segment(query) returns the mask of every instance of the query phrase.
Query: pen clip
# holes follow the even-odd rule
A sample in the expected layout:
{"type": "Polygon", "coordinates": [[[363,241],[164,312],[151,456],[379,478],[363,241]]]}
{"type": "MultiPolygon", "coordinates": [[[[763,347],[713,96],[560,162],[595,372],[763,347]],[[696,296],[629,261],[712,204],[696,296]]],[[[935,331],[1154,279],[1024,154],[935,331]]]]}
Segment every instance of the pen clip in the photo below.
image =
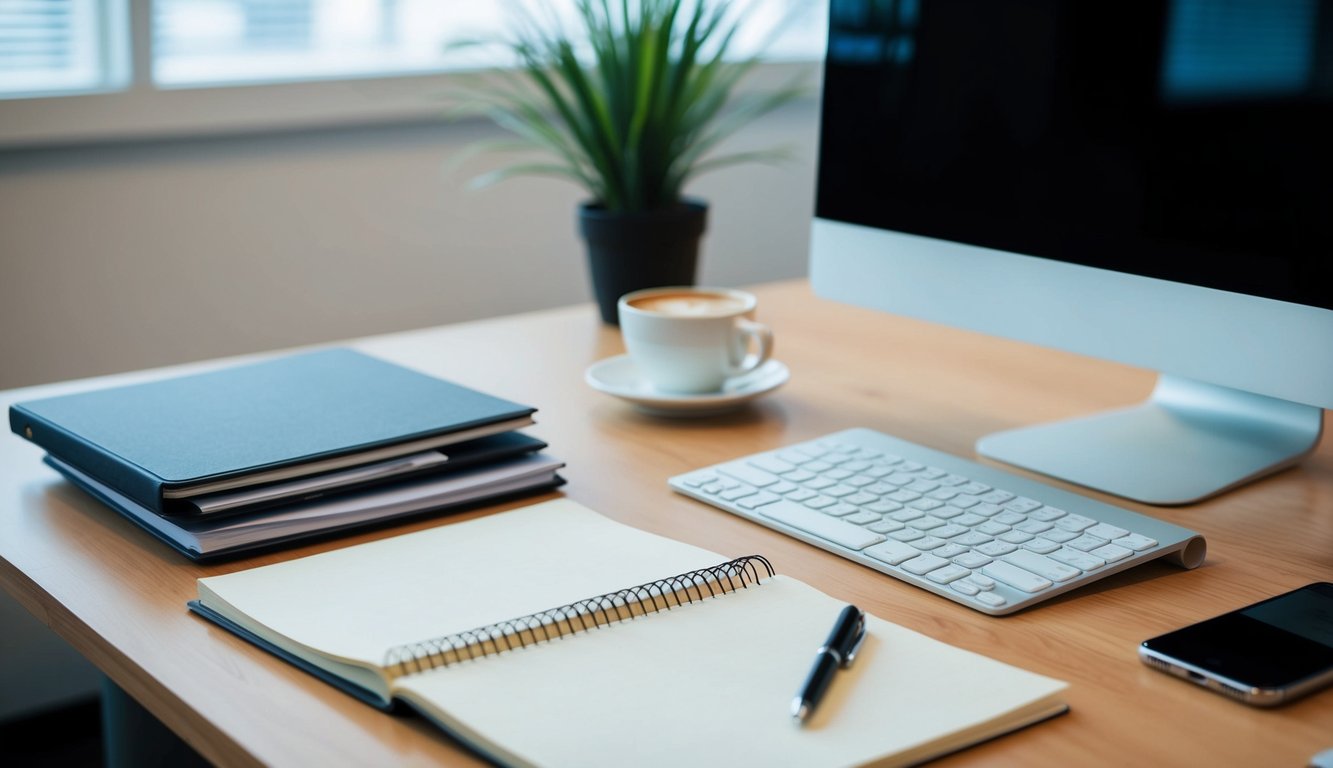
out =
{"type": "Polygon", "coordinates": [[[841,667],[846,668],[850,666],[854,660],[866,637],[867,631],[865,617],[862,613],[857,625],[856,632],[851,641],[848,648],[841,655],[841,667]]]}

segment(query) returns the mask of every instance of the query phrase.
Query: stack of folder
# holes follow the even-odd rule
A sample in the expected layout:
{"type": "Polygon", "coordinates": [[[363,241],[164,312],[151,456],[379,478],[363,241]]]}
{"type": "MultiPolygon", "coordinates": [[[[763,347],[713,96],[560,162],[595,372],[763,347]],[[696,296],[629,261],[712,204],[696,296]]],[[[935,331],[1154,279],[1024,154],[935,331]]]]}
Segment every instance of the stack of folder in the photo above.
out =
{"type": "Polygon", "coordinates": [[[44,461],[67,479],[191,559],[203,561],[405,517],[544,490],[562,484],[561,461],[542,453],[547,444],[517,430],[533,424],[534,409],[342,347],[292,355],[198,374],[19,403],[9,408],[11,430],[48,451],[44,461]]]}

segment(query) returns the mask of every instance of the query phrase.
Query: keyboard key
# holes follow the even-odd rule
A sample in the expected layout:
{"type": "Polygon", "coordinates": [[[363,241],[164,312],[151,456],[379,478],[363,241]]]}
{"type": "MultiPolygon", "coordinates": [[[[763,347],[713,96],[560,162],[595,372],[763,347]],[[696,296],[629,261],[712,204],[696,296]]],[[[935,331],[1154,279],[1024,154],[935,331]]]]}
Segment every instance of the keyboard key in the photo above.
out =
{"type": "Polygon", "coordinates": [[[806,454],[793,450],[779,452],[776,456],[777,459],[793,465],[799,465],[804,463],[810,461],[812,457],[806,454]]]}
{"type": "Polygon", "coordinates": [[[795,502],[803,502],[818,496],[817,492],[804,488],[799,488],[785,494],[788,499],[795,502]]]}
{"type": "Polygon", "coordinates": [[[1025,497],[1017,497],[1003,504],[1006,509],[1023,514],[1026,514],[1042,506],[1041,502],[1025,497]]]}
{"type": "Polygon", "coordinates": [[[955,524],[945,524],[945,525],[935,528],[930,531],[932,535],[942,538],[949,539],[969,532],[969,529],[955,524]]]}
{"type": "Polygon", "coordinates": [[[855,505],[863,505],[872,503],[880,500],[877,496],[863,492],[859,492],[844,498],[844,502],[855,505]]]}
{"type": "Polygon", "coordinates": [[[875,483],[874,479],[867,476],[857,474],[859,475],[854,475],[844,480],[845,484],[864,490],[864,487],[875,483]]]}
{"type": "MultiPolygon", "coordinates": [[[[985,518],[971,513],[964,513],[961,515],[952,519],[953,523],[970,528],[985,521],[985,518]]],[[[938,510],[933,513],[937,516],[943,517],[942,510],[938,510]]]]}
{"type": "Polygon", "coordinates": [[[928,531],[946,525],[944,521],[932,516],[923,516],[923,517],[910,521],[909,525],[914,528],[924,531],[928,531]]]}
{"type": "Polygon", "coordinates": [[[839,469],[834,469],[822,473],[823,477],[840,481],[844,480],[853,476],[855,474],[849,470],[839,469]]]}
{"type": "Polygon", "coordinates": [[[925,517],[925,513],[914,509],[905,508],[890,514],[891,518],[900,522],[908,522],[925,517]]]}
{"type": "Polygon", "coordinates": [[[921,555],[920,551],[904,543],[890,540],[865,549],[864,554],[892,565],[896,565],[921,555]]]}
{"type": "Polygon", "coordinates": [[[1062,543],[1070,541],[1078,537],[1076,533],[1057,528],[1053,528],[1043,533],[1043,537],[1055,542],[1062,543]]]}
{"type": "Polygon", "coordinates": [[[1025,515],[1009,511],[1005,511],[995,515],[990,518],[993,522],[1011,526],[1028,521],[1025,515]]]}
{"type": "Polygon", "coordinates": [[[990,536],[997,536],[1012,530],[1009,526],[990,521],[975,526],[974,531],[990,536]]]}
{"type": "Polygon", "coordinates": [[[724,491],[717,495],[721,498],[728,501],[734,501],[739,499],[756,493],[756,489],[752,487],[742,485],[724,491]]]}
{"type": "Polygon", "coordinates": [[[951,588],[960,593],[965,595],[972,596],[978,594],[979,590],[976,586],[966,581],[958,580],[960,581],[955,581],[950,584],[951,588]]]}
{"type": "Polygon", "coordinates": [[[979,569],[984,575],[1024,592],[1034,593],[1053,586],[1053,582],[1036,574],[1003,561],[995,560],[979,569]]]}
{"type": "Polygon", "coordinates": [[[1054,522],[1055,526],[1065,530],[1072,531],[1078,533],[1096,524],[1096,521],[1082,515],[1074,514],[1067,514],[1054,522]]]}
{"type": "Polygon", "coordinates": [[[1108,562],[1115,562],[1128,557],[1133,554],[1132,550],[1113,544],[1106,544],[1106,545],[1089,551],[1089,554],[1105,559],[1108,562]]]}
{"type": "Polygon", "coordinates": [[[812,460],[801,467],[806,470],[817,473],[821,473],[831,469],[833,465],[821,460],[812,460]]]}
{"type": "Polygon", "coordinates": [[[882,521],[882,515],[869,512],[858,511],[856,513],[843,518],[846,522],[857,525],[865,525],[876,522],[882,521]]]}
{"type": "Polygon", "coordinates": [[[1062,549],[1048,554],[1051,559],[1062,562],[1085,571],[1089,571],[1104,566],[1106,562],[1098,557],[1076,550],[1062,549]]]}
{"type": "Polygon", "coordinates": [[[1083,572],[1079,569],[1024,549],[1021,549],[1004,557],[1004,561],[1049,580],[1055,582],[1065,582],[1078,576],[1083,572]]]}
{"type": "Polygon", "coordinates": [[[909,542],[911,546],[921,550],[933,550],[945,544],[945,540],[931,535],[927,535],[913,540],[909,542]]]}
{"type": "Polygon", "coordinates": [[[1011,544],[998,541],[992,541],[974,548],[976,552],[992,557],[998,557],[1007,554],[1016,550],[1018,546],[1011,544]]]}
{"type": "Polygon", "coordinates": [[[958,487],[960,493],[978,496],[991,490],[990,486],[973,481],[964,484],[958,487]]]}
{"type": "Polygon", "coordinates": [[[781,476],[792,482],[801,483],[811,480],[818,476],[814,473],[804,469],[798,469],[785,473],[781,476]]]}
{"type": "Polygon", "coordinates": [[[885,536],[822,514],[790,502],[783,500],[759,508],[759,514],[852,550],[862,550],[869,546],[885,541],[885,536]]]}
{"type": "Polygon", "coordinates": [[[975,597],[977,601],[992,607],[1000,607],[1004,605],[1008,602],[1006,598],[993,592],[983,592],[978,593],[975,597]]]}
{"type": "Polygon", "coordinates": [[[1120,538],[1129,534],[1128,530],[1104,523],[1098,523],[1082,531],[1084,534],[1108,540],[1108,541],[1120,538]]]}
{"type": "MultiPolygon", "coordinates": [[[[851,505],[839,502],[833,505],[826,507],[821,510],[824,514],[837,517],[841,517],[860,512],[859,508],[851,505]]],[[[875,519],[879,519],[877,515],[875,519]]]]}
{"type": "Polygon", "coordinates": [[[971,571],[955,564],[949,564],[927,573],[926,578],[938,584],[948,584],[967,576],[971,575],[971,571]]]}
{"type": "Polygon", "coordinates": [[[904,524],[891,520],[881,520],[880,522],[874,523],[867,526],[868,529],[880,534],[886,534],[905,528],[904,524]]]}
{"type": "Polygon", "coordinates": [[[974,530],[954,538],[954,542],[965,546],[974,547],[992,541],[993,537],[978,532],[974,530]]]}
{"type": "Polygon", "coordinates": [[[742,462],[734,462],[718,468],[720,472],[744,483],[761,488],[778,483],[779,479],[777,475],[742,462]]]}
{"type": "Polygon", "coordinates": [[[900,565],[904,570],[917,575],[923,575],[943,566],[949,565],[948,561],[942,558],[937,557],[929,553],[920,553],[918,557],[904,562],[900,565]]]}
{"type": "Polygon", "coordinates": [[[805,487],[815,490],[821,490],[838,485],[835,481],[821,477],[815,477],[812,479],[804,482],[805,487]]]}
{"type": "Polygon", "coordinates": [[[1051,530],[1052,528],[1051,524],[1033,520],[1029,520],[1014,526],[1016,529],[1025,533],[1038,534],[1051,530]]]}
{"type": "MultiPolygon", "coordinates": [[[[969,509],[972,513],[984,516],[989,517],[1001,512],[1002,508],[995,504],[987,502],[982,502],[977,504],[969,509]]],[[[956,500],[954,505],[958,505],[956,500]]]]}
{"type": "Polygon", "coordinates": [[[997,537],[999,540],[1013,544],[1021,544],[1030,541],[1036,537],[1032,535],[1017,530],[1014,530],[1001,534],[997,537]]]}
{"type": "Polygon", "coordinates": [[[748,464],[763,471],[774,474],[783,474],[795,470],[796,466],[780,459],[774,456],[762,455],[748,459],[748,464]]]}
{"type": "Polygon", "coordinates": [[[682,481],[687,487],[697,488],[716,481],[716,476],[712,474],[702,474],[687,478],[682,481]]]}
{"type": "Polygon", "coordinates": [[[800,487],[792,483],[781,479],[778,483],[764,487],[768,492],[783,495],[787,494],[798,489],[800,487]]]}
{"type": "Polygon", "coordinates": [[[897,511],[902,509],[903,505],[897,502],[885,499],[866,505],[866,510],[884,514],[897,511]]]}
{"type": "Polygon", "coordinates": [[[994,580],[980,573],[974,571],[973,575],[967,578],[970,582],[978,586],[982,590],[992,590],[996,584],[994,580]]]}
{"type": "Polygon", "coordinates": [[[909,502],[908,506],[924,511],[930,511],[944,506],[943,502],[937,500],[926,498],[922,498],[909,502]]]}
{"type": "Polygon", "coordinates": [[[837,503],[835,499],[824,496],[816,496],[804,502],[805,506],[816,510],[825,508],[833,505],[837,503]]]}
{"type": "Polygon", "coordinates": [[[842,484],[838,484],[821,490],[826,495],[838,498],[842,498],[857,493],[855,488],[842,484]]]}
{"type": "Polygon", "coordinates": [[[1015,495],[1009,492],[997,489],[995,489],[981,495],[980,497],[983,502],[1001,505],[1015,497],[1015,495]]]}
{"type": "Polygon", "coordinates": [[[927,534],[915,529],[905,527],[889,534],[890,538],[903,542],[908,542],[923,537],[927,534]]]}
{"type": "Polygon", "coordinates": [[[937,556],[951,559],[957,556],[969,553],[971,551],[966,547],[951,542],[930,551],[937,556]]]}
{"type": "Polygon", "coordinates": [[[1108,543],[1105,540],[1090,536],[1082,535],[1074,539],[1064,543],[1066,547],[1082,551],[1090,551],[1108,543]]]}
{"type": "Polygon", "coordinates": [[[1031,541],[1023,543],[1020,548],[1035,552],[1039,554],[1048,554],[1061,548],[1060,544],[1053,542],[1045,538],[1039,537],[1031,541]]]}
{"type": "Polygon", "coordinates": [[[920,498],[920,495],[910,491],[903,490],[899,490],[886,495],[888,499],[902,503],[912,502],[920,498]]]}
{"type": "Polygon", "coordinates": [[[1046,506],[1028,513],[1031,519],[1043,522],[1051,522],[1067,514],[1064,510],[1046,506]]]}
{"type": "Polygon", "coordinates": [[[975,496],[961,494],[954,497],[950,500],[950,505],[966,510],[970,510],[981,503],[979,498],[975,496]]]}
{"type": "Polygon", "coordinates": [[[761,491],[758,493],[739,500],[738,505],[747,509],[755,509],[761,506],[778,501],[782,497],[766,491],[761,491]]]}
{"type": "Polygon", "coordinates": [[[1131,534],[1117,539],[1112,543],[1137,551],[1142,551],[1153,548],[1159,543],[1155,540],[1139,534],[1131,534]]]}
{"type": "Polygon", "coordinates": [[[978,568],[990,562],[992,558],[986,556],[976,552],[968,552],[956,556],[952,558],[953,562],[965,567],[973,569],[978,568]]]}

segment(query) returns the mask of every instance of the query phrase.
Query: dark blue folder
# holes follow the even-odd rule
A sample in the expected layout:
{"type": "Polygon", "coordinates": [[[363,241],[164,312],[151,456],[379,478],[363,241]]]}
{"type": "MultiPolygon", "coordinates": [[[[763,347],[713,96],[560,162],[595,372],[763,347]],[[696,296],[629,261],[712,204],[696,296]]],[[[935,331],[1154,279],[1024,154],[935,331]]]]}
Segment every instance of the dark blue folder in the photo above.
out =
{"type": "Polygon", "coordinates": [[[164,512],[164,497],[187,495],[226,483],[239,487],[272,480],[275,470],[295,476],[331,469],[331,464],[353,465],[367,459],[373,451],[394,451],[414,443],[442,445],[528,425],[535,409],[344,348],[336,348],[292,355],[215,371],[14,404],[9,411],[11,430],[153,511],[164,512]]]}

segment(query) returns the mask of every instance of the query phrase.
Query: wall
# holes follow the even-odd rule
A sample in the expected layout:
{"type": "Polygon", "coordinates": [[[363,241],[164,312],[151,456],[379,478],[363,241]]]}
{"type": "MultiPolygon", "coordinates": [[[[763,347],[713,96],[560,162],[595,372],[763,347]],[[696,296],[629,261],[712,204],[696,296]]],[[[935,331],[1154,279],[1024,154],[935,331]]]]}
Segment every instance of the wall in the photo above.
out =
{"type": "MultiPolygon", "coordinates": [[[[466,180],[495,162],[494,157],[471,161],[458,172],[446,172],[447,160],[492,131],[482,124],[424,124],[0,152],[0,389],[446,323],[586,301],[591,295],[573,217],[580,193],[561,181],[518,178],[478,192],[467,188],[466,180]]],[[[728,149],[790,145],[794,160],[783,166],[737,166],[702,178],[688,190],[710,202],[710,228],[704,242],[700,282],[737,285],[803,275],[813,199],[813,163],[818,107],[813,100],[789,106],[739,135],[728,149]]],[[[92,667],[0,592],[0,720],[93,692],[97,681],[92,667]]]]}
{"type": "MultiPolygon", "coordinates": [[[[446,161],[491,131],[482,124],[432,124],[0,153],[0,389],[50,381],[419,327],[585,301],[591,296],[574,218],[580,190],[559,180],[521,178],[478,191],[466,182],[496,160],[490,156],[450,173],[446,161]]],[[[710,228],[704,243],[701,281],[733,285],[803,274],[812,198],[816,103],[795,104],[736,138],[735,148],[791,144],[796,159],[786,166],[739,166],[704,176],[688,191],[710,200],[710,228]]]]}

